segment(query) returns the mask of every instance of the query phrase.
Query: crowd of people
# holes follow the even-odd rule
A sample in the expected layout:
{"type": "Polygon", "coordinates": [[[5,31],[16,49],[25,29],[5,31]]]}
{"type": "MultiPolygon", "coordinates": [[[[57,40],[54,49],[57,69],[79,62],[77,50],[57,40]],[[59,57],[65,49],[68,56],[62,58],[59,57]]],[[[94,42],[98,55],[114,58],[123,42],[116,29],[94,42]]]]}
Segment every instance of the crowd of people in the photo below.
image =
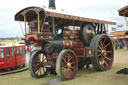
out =
{"type": "Polygon", "coordinates": [[[126,48],[128,49],[128,40],[126,41],[122,41],[120,42],[116,40],[115,43],[115,49],[119,49],[117,48],[121,49],[126,48]]]}

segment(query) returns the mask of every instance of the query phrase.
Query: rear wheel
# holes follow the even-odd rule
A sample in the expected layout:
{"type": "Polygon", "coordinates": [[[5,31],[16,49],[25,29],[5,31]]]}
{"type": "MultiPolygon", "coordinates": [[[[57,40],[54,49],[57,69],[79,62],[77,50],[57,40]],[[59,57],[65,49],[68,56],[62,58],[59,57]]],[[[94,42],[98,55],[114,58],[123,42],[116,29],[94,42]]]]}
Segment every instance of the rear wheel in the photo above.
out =
{"type": "Polygon", "coordinates": [[[44,66],[45,64],[43,63],[47,62],[47,57],[46,53],[41,50],[37,50],[39,51],[34,51],[31,55],[31,57],[29,63],[29,69],[32,77],[37,78],[41,78],[47,76],[49,72],[49,69],[44,66]]]}
{"type": "Polygon", "coordinates": [[[59,77],[63,80],[70,80],[74,78],[76,74],[77,70],[77,59],[73,51],[69,50],[64,50],[60,52],[57,59],[56,66],[56,72],[59,77]]]}
{"type": "Polygon", "coordinates": [[[90,46],[91,47],[94,49],[94,57],[91,58],[91,61],[95,69],[99,71],[102,71],[110,69],[113,63],[114,54],[113,50],[113,46],[110,38],[106,35],[96,35],[92,40],[90,46]]]}

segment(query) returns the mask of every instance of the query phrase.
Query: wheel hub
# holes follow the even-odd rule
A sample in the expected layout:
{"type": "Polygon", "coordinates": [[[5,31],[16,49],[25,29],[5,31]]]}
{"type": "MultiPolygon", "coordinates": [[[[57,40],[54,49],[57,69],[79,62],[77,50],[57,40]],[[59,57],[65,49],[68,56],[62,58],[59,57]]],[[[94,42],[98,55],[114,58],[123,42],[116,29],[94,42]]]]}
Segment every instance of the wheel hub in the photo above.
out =
{"type": "Polygon", "coordinates": [[[103,57],[104,56],[108,55],[107,54],[107,51],[106,50],[102,50],[103,57]]]}
{"type": "Polygon", "coordinates": [[[67,67],[70,68],[71,68],[71,63],[67,63],[67,67]]]}

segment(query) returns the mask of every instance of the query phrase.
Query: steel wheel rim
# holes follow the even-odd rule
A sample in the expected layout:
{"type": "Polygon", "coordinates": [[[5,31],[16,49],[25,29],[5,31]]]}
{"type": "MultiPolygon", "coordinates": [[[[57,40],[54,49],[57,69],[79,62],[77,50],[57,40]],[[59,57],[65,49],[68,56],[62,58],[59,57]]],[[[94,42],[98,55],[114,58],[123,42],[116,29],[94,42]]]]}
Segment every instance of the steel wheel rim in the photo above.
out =
{"type": "Polygon", "coordinates": [[[44,54],[39,52],[39,53],[36,54],[32,62],[32,68],[35,75],[39,77],[44,77],[48,75],[48,69],[44,67],[44,63],[47,62],[47,56],[44,54]]]}
{"type": "Polygon", "coordinates": [[[101,67],[105,69],[105,70],[110,68],[112,66],[113,60],[113,50],[111,42],[109,38],[105,37],[104,37],[99,41],[98,45],[97,50],[98,61],[101,67]]]}
{"type": "Polygon", "coordinates": [[[64,54],[62,58],[61,65],[61,69],[60,67],[61,71],[61,72],[64,77],[64,78],[69,80],[73,78],[76,73],[77,67],[77,62],[75,57],[73,53],[69,52],[65,54],[64,54]]]}

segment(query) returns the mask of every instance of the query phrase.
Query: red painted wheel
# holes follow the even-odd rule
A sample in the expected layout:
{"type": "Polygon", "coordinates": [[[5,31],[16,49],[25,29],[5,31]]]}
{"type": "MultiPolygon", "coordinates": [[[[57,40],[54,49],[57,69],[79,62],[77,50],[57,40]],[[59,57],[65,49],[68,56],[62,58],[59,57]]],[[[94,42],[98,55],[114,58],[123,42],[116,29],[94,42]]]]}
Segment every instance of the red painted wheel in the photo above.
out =
{"type": "Polygon", "coordinates": [[[57,59],[56,66],[56,72],[59,77],[63,80],[70,80],[74,78],[76,74],[77,70],[77,59],[73,51],[69,50],[64,50],[60,52],[57,59]]]}
{"type": "Polygon", "coordinates": [[[96,35],[92,40],[90,46],[91,47],[94,49],[94,57],[91,58],[92,63],[95,69],[99,71],[102,71],[110,69],[113,63],[113,61],[114,55],[112,42],[110,38],[106,35],[96,35]]]}
{"type": "Polygon", "coordinates": [[[47,57],[46,53],[41,50],[37,50],[39,51],[34,51],[31,56],[29,63],[29,69],[32,77],[37,78],[41,78],[47,76],[49,72],[49,68],[48,70],[44,65],[45,62],[47,62],[47,57]]]}

